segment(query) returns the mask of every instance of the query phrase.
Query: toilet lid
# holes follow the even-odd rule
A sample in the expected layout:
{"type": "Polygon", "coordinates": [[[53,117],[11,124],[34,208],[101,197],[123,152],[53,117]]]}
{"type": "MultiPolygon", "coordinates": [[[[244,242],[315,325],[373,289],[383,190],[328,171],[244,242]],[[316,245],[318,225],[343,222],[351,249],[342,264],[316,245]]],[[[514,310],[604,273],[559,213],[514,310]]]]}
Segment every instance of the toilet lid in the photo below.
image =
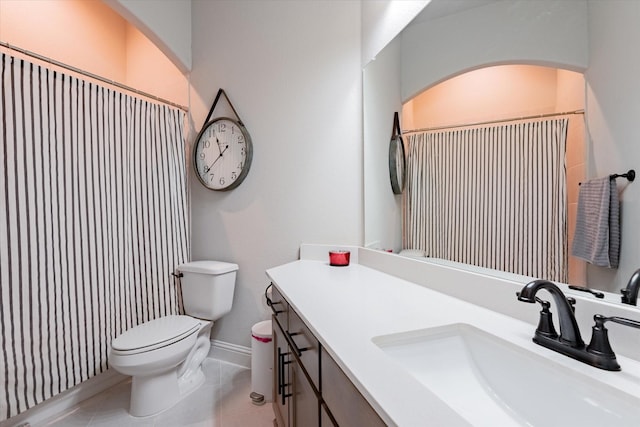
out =
{"type": "Polygon", "coordinates": [[[182,339],[198,331],[201,323],[196,319],[188,316],[180,315],[171,315],[152,320],[136,326],[128,330],[113,340],[111,345],[114,350],[121,351],[146,350],[151,350],[158,347],[165,346],[182,339]]]}

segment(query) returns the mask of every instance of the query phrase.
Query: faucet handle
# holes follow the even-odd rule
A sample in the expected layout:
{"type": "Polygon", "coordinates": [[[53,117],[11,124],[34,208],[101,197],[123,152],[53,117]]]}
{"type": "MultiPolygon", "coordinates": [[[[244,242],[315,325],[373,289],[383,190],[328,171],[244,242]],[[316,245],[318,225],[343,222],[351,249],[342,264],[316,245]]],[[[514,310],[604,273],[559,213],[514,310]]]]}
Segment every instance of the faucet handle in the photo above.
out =
{"type": "Polygon", "coordinates": [[[536,331],[540,334],[550,338],[557,338],[558,335],[554,327],[552,314],[550,310],[549,310],[551,303],[548,301],[543,300],[536,296],[535,298],[536,302],[540,303],[542,307],[540,314],[539,322],[536,331]]]}
{"type": "Polygon", "coordinates": [[[592,335],[591,340],[587,348],[587,352],[606,355],[615,358],[615,354],[612,349],[608,337],[608,330],[603,324],[609,319],[599,314],[593,315],[595,324],[592,328],[592,335]]]}
{"type": "Polygon", "coordinates": [[[543,300],[540,298],[536,296],[535,299],[536,302],[540,303],[543,308],[543,310],[547,310],[549,309],[551,304],[550,303],[549,301],[543,300]]]}
{"type": "Polygon", "coordinates": [[[607,317],[597,314],[594,317],[594,321],[596,321],[596,325],[601,324],[604,328],[604,323],[607,321],[612,321],[612,322],[640,329],[640,322],[632,319],[624,318],[615,316],[607,317]]]}
{"type": "Polygon", "coordinates": [[[576,291],[586,292],[591,294],[597,298],[602,299],[604,298],[604,293],[597,291],[593,290],[583,286],[569,285],[568,288],[572,290],[578,290],[576,291]]]}
{"type": "Polygon", "coordinates": [[[612,370],[620,370],[620,367],[616,360],[616,356],[611,347],[608,336],[608,331],[604,324],[608,321],[640,329],[640,322],[630,319],[615,316],[611,317],[607,317],[597,314],[593,316],[595,324],[592,329],[592,337],[587,349],[588,352],[599,356],[607,366],[605,369],[612,370]]]}

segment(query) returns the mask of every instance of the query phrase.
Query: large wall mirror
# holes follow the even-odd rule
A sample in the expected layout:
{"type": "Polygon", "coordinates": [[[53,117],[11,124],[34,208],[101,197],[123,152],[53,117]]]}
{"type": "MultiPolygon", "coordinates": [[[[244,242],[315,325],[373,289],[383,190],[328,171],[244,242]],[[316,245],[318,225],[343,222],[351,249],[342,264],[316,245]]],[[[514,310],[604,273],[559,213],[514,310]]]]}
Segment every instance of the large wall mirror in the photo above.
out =
{"type": "MultiPolygon", "coordinates": [[[[563,112],[579,112],[568,116],[566,175],[566,217],[569,248],[573,234],[578,185],[583,180],[640,167],[640,150],[624,137],[633,132],[633,112],[639,110],[638,91],[626,53],[611,44],[630,45],[640,40],[640,5],[617,0],[608,6],[589,0],[556,1],[498,0],[432,0],[417,17],[364,68],[365,208],[365,246],[400,252],[403,248],[403,196],[393,195],[388,178],[388,143],[392,133],[393,113],[401,110],[403,131],[563,112]]],[[[618,186],[622,203],[622,237],[619,269],[611,269],[593,266],[568,255],[566,282],[609,292],[607,300],[620,301],[619,292],[640,265],[640,227],[636,218],[640,216],[638,183],[632,184],[620,179],[618,186]]],[[[634,59],[636,68],[640,60],[634,59]]]]}

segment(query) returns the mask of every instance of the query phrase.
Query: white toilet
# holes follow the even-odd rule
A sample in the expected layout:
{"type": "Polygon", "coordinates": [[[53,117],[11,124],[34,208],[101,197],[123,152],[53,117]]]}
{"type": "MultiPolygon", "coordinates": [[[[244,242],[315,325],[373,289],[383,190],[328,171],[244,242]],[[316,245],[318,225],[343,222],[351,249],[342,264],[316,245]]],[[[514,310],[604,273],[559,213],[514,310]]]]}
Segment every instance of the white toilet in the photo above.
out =
{"type": "Polygon", "coordinates": [[[231,311],[237,269],[237,264],[213,261],[195,261],[178,266],[177,270],[183,274],[181,281],[183,303],[186,315],[169,315],[136,326],[128,330],[112,341],[109,352],[109,365],[121,373],[132,376],[130,414],[139,417],[152,415],[170,407],[191,391],[200,386],[204,380],[201,364],[208,354],[210,346],[210,331],[214,321],[231,311]]]}

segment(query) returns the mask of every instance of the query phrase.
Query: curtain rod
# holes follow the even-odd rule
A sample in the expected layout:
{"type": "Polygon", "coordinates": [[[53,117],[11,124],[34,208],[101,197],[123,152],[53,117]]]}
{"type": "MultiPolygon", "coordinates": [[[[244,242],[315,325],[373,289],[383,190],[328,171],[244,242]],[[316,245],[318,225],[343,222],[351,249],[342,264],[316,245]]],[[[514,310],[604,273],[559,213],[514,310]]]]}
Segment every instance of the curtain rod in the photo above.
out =
{"type": "Polygon", "coordinates": [[[411,130],[406,130],[401,133],[404,134],[430,131],[474,126],[507,122],[514,121],[543,118],[558,116],[580,114],[584,114],[584,109],[579,110],[565,112],[551,113],[536,115],[526,116],[514,118],[502,119],[466,124],[451,125],[411,130]]]}
{"type": "Polygon", "coordinates": [[[2,41],[0,41],[0,46],[20,53],[71,71],[119,88],[154,100],[182,110],[188,112],[188,107],[183,106],[167,100],[145,92],[103,77],[58,61],[30,51],[18,47],[2,41]]]}

